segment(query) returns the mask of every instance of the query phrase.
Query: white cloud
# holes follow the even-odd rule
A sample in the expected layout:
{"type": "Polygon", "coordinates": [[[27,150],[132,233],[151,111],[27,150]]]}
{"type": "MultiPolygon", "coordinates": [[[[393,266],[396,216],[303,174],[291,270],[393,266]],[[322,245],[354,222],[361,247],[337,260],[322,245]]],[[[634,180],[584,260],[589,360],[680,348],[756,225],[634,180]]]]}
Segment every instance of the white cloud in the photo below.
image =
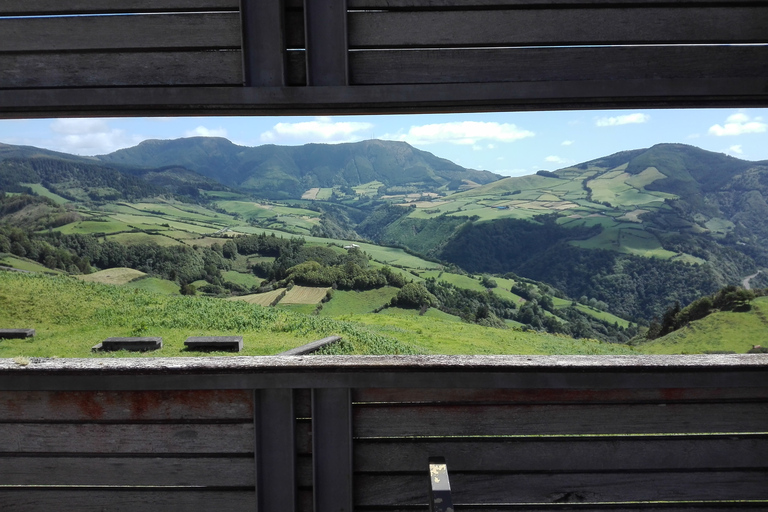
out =
{"type": "Polygon", "coordinates": [[[136,145],[143,140],[142,136],[129,134],[123,130],[111,128],[105,119],[89,119],[57,119],[50,124],[50,128],[54,134],[54,139],[51,143],[52,149],[74,154],[85,155],[91,155],[108,153],[120,149],[136,145]]]}
{"type": "Polygon", "coordinates": [[[736,136],[751,133],[760,133],[765,132],[768,128],[768,124],[762,121],[761,117],[750,118],[744,111],[728,116],[724,125],[715,124],[709,128],[709,134],[717,136],[736,136]]]}
{"type": "Polygon", "coordinates": [[[547,156],[545,159],[546,162],[560,164],[564,164],[568,163],[568,160],[558,156],[550,155],[552,156],[547,156]]]}
{"type": "Polygon", "coordinates": [[[639,124],[648,122],[650,119],[650,115],[639,113],[632,114],[629,114],[612,117],[604,117],[596,119],[596,126],[601,127],[616,126],[630,124],[639,124]]]}
{"type": "Polygon", "coordinates": [[[407,133],[403,133],[392,135],[386,135],[382,138],[404,141],[413,144],[446,143],[461,145],[476,145],[480,141],[511,142],[521,139],[535,136],[534,132],[520,128],[513,124],[492,122],[463,121],[465,122],[453,122],[423,125],[410,127],[407,133]]]}
{"type": "Polygon", "coordinates": [[[499,169],[492,171],[498,174],[505,176],[524,176],[532,174],[532,172],[526,169],[516,168],[511,169],[499,169]]]}
{"type": "Polygon", "coordinates": [[[227,137],[227,130],[221,127],[213,129],[208,128],[203,126],[199,126],[194,129],[186,131],[184,135],[186,137],[227,137]]]}
{"type": "Polygon", "coordinates": [[[272,129],[262,133],[260,137],[262,142],[272,143],[279,142],[305,143],[310,142],[333,142],[338,143],[362,140],[370,136],[370,132],[374,127],[373,123],[361,122],[335,122],[329,117],[318,117],[311,121],[292,123],[278,123],[272,129]]]}
{"type": "Polygon", "coordinates": [[[734,145],[729,148],[728,152],[736,154],[742,155],[743,153],[742,145],[734,145]]]}
{"type": "Polygon", "coordinates": [[[574,144],[575,141],[571,140],[566,140],[562,142],[561,145],[565,146],[569,146],[573,144],[574,144]]]}

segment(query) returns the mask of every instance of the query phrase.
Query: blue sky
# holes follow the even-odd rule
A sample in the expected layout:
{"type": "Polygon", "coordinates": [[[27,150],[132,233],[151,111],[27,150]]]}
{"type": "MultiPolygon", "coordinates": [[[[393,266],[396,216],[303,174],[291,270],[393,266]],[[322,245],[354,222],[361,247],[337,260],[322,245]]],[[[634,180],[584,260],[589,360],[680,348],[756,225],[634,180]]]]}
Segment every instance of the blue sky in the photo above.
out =
{"type": "Polygon", "coordinates": [[[29,145],[82,155],[96,155],[135,145],[146,139],[171,139],[201,135],[225,137],[239,145],[326,143],[350,142],[374,138],[404,141],[469,168],[488,170],[505,175],[526,175],[541,169],[552,170],[624,150],[647,147],[659,143],[683,143],[749,160],[768,160],[768,109],[680,109],[670,110],[581,111],[369,116],[293,117],[132,118],[0,120],[0,143],[29,145]]]}

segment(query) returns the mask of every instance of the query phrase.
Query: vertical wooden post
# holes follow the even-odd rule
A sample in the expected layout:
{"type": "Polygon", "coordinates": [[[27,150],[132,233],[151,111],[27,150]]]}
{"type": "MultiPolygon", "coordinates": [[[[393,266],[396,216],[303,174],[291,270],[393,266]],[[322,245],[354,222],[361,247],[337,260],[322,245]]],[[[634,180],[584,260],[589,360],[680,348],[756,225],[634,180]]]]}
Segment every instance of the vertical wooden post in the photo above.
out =
{"type": "Polygon", "coordinates": [[[339,86],[348,85],[348,50],[347,27],[347,0],[304,0],[305,30],[307,74],[307,85],[314,86],[339,86]]]}
{"type": "Polygon", "coordinates": [[[284,34],[284,13],[283,0],[241,0],[242,45],[243,57],[244,85],[250,87],[284,86],[286,82],[286,46],[284,34]]]}
{"type": "Polygon", "coordinates": [[[335,388],[331,389],[312,389],[312,424],[314,512],[353,512],[352,473],[352,437],[351,390],[347,388],[335,388]]]}
{"type": "Polygon", "coordinates": [[[256,437],[255,444],[257,511],[262,512],[281,511],[292,512],[296,510],[297,483],[296,478],[296,461],[294,427],[295,419],[292,388],[256,390],[254,398],[255,405],[254,414],[256,437]]]}

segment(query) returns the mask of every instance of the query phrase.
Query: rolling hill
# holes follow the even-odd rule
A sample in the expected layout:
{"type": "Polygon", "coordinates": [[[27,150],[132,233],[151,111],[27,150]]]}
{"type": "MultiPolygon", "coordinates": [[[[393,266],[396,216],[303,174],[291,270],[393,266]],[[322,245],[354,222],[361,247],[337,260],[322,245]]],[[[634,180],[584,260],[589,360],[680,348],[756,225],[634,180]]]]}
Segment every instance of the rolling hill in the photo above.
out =
{"type": "Polygon", "coordinates": [[[102,162],[140,167],[183,166],[226,185],[250,192],[266,198],[299,199],[311,189],[336,188],[347,190],[371,184],[375,192],[381,187],[389,193],[454,191],[463,187],[481,185],[498,180],[500,176],[490,172],[470,170],[401,142],[373,140],[346,144],[309,144],[301,146],[286,146],[266,145],[255,147],[238,146],[223,138],[194,137],[174,140],[147,140],[137,146],[98,157],[102,162]]]}

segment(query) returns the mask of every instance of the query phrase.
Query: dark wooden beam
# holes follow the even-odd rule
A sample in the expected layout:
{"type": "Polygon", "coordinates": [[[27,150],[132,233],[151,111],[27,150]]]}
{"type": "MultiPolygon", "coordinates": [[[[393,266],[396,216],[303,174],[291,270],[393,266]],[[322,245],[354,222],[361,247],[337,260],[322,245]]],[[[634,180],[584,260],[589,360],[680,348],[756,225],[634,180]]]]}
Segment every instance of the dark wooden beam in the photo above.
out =
{"type": "Polygon", "coordinates": [[[307,84],[311,86],[342,86],[348,84],[348,70],[347,11],[346,0],[304,0],[305,34],[307,57],[307,84]]]}
{"type": "Polygon", "coordinates": [[[244,85],[251,87],[257,86],[264,87],[277,87],[286,85],[286,52],[284,30],[284,9],[282,0],[241,0],[242,41],[243,53],[244,85]]]}

